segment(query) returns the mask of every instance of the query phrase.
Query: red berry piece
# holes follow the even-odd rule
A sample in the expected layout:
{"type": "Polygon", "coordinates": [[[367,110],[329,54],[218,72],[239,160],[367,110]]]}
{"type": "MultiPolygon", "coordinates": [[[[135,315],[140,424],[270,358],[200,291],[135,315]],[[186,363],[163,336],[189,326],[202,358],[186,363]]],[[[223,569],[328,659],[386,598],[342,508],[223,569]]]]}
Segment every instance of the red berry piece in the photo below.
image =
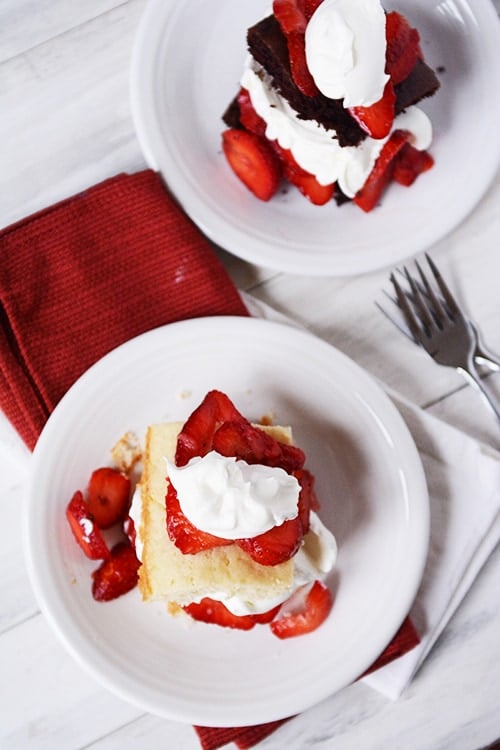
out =
{"type": "Polygon", "coordinates": [[[176,491],[173,485],[169,482],[166,498],[166,516],[167,532],[170,539],[183,554],[195,554],[202,551],[216,547],[232,544],[233,540],[224,539],[203,531],[194,526],[183,513],[179,503],[176,491]]]}
{"type": "Polygon", "coordinates": [[[408,133],[405,131],[396,130],[384,145],[374,166],[365,183],[361,189],[353,198],[354,203],[367,212],[371,211],[377,204],[384,190],[392,178],[396,156],[403,147],[407,141],[408,133]]]}
{"type": "Polygon", "coordinates": [[[280,25],[281,29],[286,36],[292,33],[305,33],[307,23],[304,11],[304,4],[298,0],[274,0],[273,5],[273,14],[280,25]]]}
{"type": "Polygon", "coordinates": [[[308,532],[310,523],[310,514],[311,510],[316,511],[320,508],[314,488],[314,477],[307,469],[301,469],[294,472],[294,475],[299,482],[301,488],[298,503],[299,513],[298,513],[302,528],[302,532],[304,535],[308,532]]]}
{"type": "Polygon", "coordinates": [[[176,449],[175,462],[177,466],[183,466],[193,457],[206,455],[212,448],[213,435],[218,427],[225,421],[238,421],[244,419],[227,395],[220,391],[214,390],[208,392],[202,402],[187,419],[178,437],[176,449]]]}
{"type": "Polygon", "coordinates": [[[258,623],[267,623],[271,621],[278,611],[279,607],[274,608],[268,612],[258,615],[248,615],[238,616],[234,614],[221,602],[205,596],[199,603],[193,603],[185,606],[184,610],[196,620],[219,625],[219,626],[245,630],[250,630],[258,623]]]}
{"type": "Polygon", "coordinates": [[[136,531],[135,524],[131,516],[127,515],[123,522],[123,530],[125,534],[134,548],[136,544],[136,531]]]}
{"type": "Polygon", "coordinates": [[[109,557],[109,549],[90,511],[81,491],[76,491],[69,503],[66,509],[66,516],[76,541],[88,558],[95,560],[109,557]]]}
{"type": "Polygon", "coordinates": [[[121,542],[112,548],[110,556],[92,574],[92,593],[95,600],[100,601],[109,601],[115,599],[133,589],[138,581],[138,571],[141,563],[137,558],[133,547],[127,542],[121,542]]]}
{"type": "Polygon", "coordinates": [[[350,114],[367,133],[371,137],[377,139],[385,138],[390,132],[394,121],[395,113],[395,106],[396,98],[393,85],[390,79],[385,86],[382,98],[377,102],[369,106],[357,106],[349,108],[350,114]]]}
{"type": "Polygon", "coordinates": [[[223,141],[222,145],[225,156],[233,171],[248,189],[258,198],[263,201],[268,201],[275,194],[281,179],[281,171],[280,164],[273,150],[266,139],[253,133],[238,129],[230,129],[223,132],[222,137],[223,141]]]}
{"type": "Polygon", "coordinates": [[[315,176],[304,172],[303,174],[296,175],[293,180],[290,180],[311,203],[319,206],[324,205],[330,201],[333,197],[335,189],[335,185],[333,183],[328,185],[321,185],[317,180],[315,176]]]}
{"type": "Polygon", "coordinates": [[[313,14],[321,4],[324,0],[303,0],[303,10],[306,20],[309,21],[313,14]]]}
{"type": "Polygon", "coordinates": [[[246,130],[260,136],[264,136],[266,131],[266,123],[256,112],[251,101],[249,93],[245,88],[241,88],[237,98],[240,115],[240,122],[246,130]]]}
{"type": "Polygon", "coordinates": [[[217,430],[213,437],[212,448],[221,455],[229,457],[233,456],[250,464],[261,464],[273,467],[280,467],[286,471],[291,472],[302,467],[305,461],[305,455],[299,448],[279,442],[270,435],[242,418],[241,420],[224,422],[217,430]]]}
{"type": "Polygon", "coordinates": [[[264,533],[251,538],[237,540],[237,544],[256,562],[268,566],[272,566],[285,562],[295,555],[299,548],[302,540],[302,526],[298,515],[296,518],[290,519],[264,533]]]}
{"type": "Polygon", "coordinates": [[[391,77],[392,83],[396,85],[406,79],[413,69],[418,59],[423,59],[418,31],[410,26],[407,20],[400,14],[394,11],[386,14],[386,38],[387,42],[386,53],[386,71],[391,77]]]}
{"type": "Polygon", "coordinates": [[[280,147],[277,142],[272,145],[282,162],[284,175],[287,180],[299,189],[302,194],[306,197],[315,205],[323,205],[333,198],[335,187],[334,183],[323,187],[317,180],[316,177],[299,166],[290,150],[280,147]]]}
{"type": "Polygon", "coordinates": [[[273,13],[286,37],[291,71],[294,82],[302,93],[309,97],[316,96],[319,92],[307,66],[305,51],[305,32],[307,24],[304,0],[273,0],[273,13]]]}
{"type": "Polygon", "coordinates": [[[116,469],[104,467],[95,470],[91,476],[87,491],[87,501],[89,509],[97,525],[102,529],[109,528],[119,521],[123,521],[129,510],[131,498],[131,484],[128,477],[116,469]]]}
{"type": "Polygon", "coordinates": [[[393,173],[393,180],[404,186],[410,186],[420,174],[431,169],[434,164],[434,159],[428,152],[415,149],[411,144],[405,143],[395,158],[393,173]]]}
{"type": "Polygon", "coordinates": [[[309,70],[307,65],[305,47],[305,36],[303,32],[291,32],[287,37],[287,44],[289,55],[291,72],[294,81],[298,89],[305,95],[309,97],[313,97],[317,95],[319,91],[309,70]]]}
{"type": "Polygon", "coordinates": [[[306,597],[303,610],[295,611],[273,620],[270,625],[272,631],[278,638],[283,639],[302,635],[311,632],[320,626],[326,619],[331,610],[333,602],[332,596],[328,588],[321,582],[316,580],[306,597]]]}

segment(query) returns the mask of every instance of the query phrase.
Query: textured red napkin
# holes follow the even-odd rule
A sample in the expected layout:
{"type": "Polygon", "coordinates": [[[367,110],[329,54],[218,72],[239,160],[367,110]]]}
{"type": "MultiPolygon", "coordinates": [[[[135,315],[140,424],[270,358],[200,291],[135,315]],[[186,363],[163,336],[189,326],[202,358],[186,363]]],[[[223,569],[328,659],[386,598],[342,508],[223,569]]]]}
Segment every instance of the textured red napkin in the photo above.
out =
{"type": "Polygon", "coordinates": [[[114,347],[145,331],[179,319],[218,314],[248,314],[237,291],[206,240],[170,198],[156,173],[148,170],[132,175],[119,175],[3,230],[0,234],[0,406],[29,447],[33,448],[41,430],[58,401],[77,378],[91,365],[114,347]]]}
{"type": "MultiPolygon", "coordinates": [[[[248,315],[239,294],[209,244],[169,196],[157,174],[149,170],[132,175],[119,175],[0,231],[0,406],[28,446],[32,449],[48,417],[66,391],[85,370],[113,348],[146,330],[177,320],[210,315],[248,315]]],[[[231,729],[195,727],[204,750],[213,750],[234,741],[240,749],[250,748],[280,726],[285,720],[258,726],[231,729]]],[[[373,667],[378,668],[418,644],[418,636],[408,619],[373,667]]]]}

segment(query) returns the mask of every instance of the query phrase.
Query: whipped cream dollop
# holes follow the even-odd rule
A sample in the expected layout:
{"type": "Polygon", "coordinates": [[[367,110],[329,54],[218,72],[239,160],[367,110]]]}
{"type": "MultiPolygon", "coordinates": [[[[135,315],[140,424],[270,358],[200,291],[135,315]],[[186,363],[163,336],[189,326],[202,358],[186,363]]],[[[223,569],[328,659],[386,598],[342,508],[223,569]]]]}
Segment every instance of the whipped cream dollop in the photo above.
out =
{"type": "MultiPolygon", "coordinates": [[[[327,185],[337,182],[341,190],[347,197],[352,198],[364,184],[390,134],[384,139],[365,138],[357,147],[340,147],[334,130],[328,130],[314,120],[303,120],[282,96],[274,89],[271,78],[253,58],[248,56],[240,84],[248,91],[253,107],[266,124],[266,137],[270,140],[277,140],[280,146],[291,151],[297,163],[305,170],[314,175],[320,184],[327,185]]],[[[395,118],[391,133],[398,128],[410,132],[409,143],[419,150],[426,150],[432,142],[432,124],[426,114],[414,105],[395,118]]]]}
{"type": "Polygon", "coordinates": [[[182,512],[198,529],[226,539],[238,539],[257,536],[286,521],[297,516],[300,487],[298,480],[279,467],[271,467],[258,464],[249,464],[245,461],[223,456],[213,450],[204,456],[192,458],[185,466],[179,467],[167,460],[167,468],[169,479],[175,489],[182,512]]]}
{"type": "Polygon", "coordinates": [[[318,7],[307,24],[305,35],[305,47],[307,66],[319,90],[326,96],[333,99],[343,99],[345,108],[356,106],[369,106],[380,99],[389,76],[385,72],[386,53],[385,14],[379,0],[324,0],[318,7]]]}
{"type": "MultiPolygon", "coordinates": [[[[221,601],[232,613],[239,616],[249,614],[258,614],[266,612],[284,602],[297,591],[318,579],[324,579],[333,568],[337,557],[337,544],[334,536],[322,522],[316,512],[310,511],[310,527],[296,555],[292,558],[293,570],[292,582],[289,588],[278,596],[273,598],[254,597],[253,599],[236,595],[228,596],[225,592],[212,590],[201,593],[195,601],[199,601],[205,596],[221,601]]],[[[135,548],[137,556],[141,561],[143,552],[143,540],[141,536],[141,523],[142,503],[141,486],[137,485],[129,512],[135,526],[136,534],[135,548]]],[[[293,514],[297,514],[297,496],[295,496],[293,514]]],[[[167,461],[170,473],[173,465],[167,461]]],[[[174,466],[174,472],[178,468],[174,466]]]]}

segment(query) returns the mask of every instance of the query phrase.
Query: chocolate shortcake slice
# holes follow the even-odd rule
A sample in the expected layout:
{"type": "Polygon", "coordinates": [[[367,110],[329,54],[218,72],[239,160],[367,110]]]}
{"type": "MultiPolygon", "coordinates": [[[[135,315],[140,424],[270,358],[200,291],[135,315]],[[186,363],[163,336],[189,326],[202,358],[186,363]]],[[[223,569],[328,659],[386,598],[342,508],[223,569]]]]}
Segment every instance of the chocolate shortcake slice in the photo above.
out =
{"type": "Polygon", "coordinates": [[[222,117],[228,128],[223,134],[223,150],[233,171],[261,200],[270,200],[283,179],[297,186],[314,204],[322,205],[335,197],[339,203],[352,200],[367,212],[374,207],[388,183],[394,181],[408,186],[434,163],[427,150],[432,140],[432,129],[429,119],[416,105],[424,99],[434,95],[440,84],[432,68],[425,62],[418,33],[400,13],[384,10],[378,0],[274,0],[272,14],[249,28],[247,34],[248,57],[242,77],[240,90],[222,117]]]}

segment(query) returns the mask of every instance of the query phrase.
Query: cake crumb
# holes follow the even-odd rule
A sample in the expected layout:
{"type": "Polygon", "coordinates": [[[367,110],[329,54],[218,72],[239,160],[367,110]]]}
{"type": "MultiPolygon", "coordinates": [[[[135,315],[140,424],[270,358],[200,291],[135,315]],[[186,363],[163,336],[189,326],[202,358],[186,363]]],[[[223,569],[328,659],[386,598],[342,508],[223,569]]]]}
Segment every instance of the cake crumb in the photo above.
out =
{"type": "Polygon", "coordinates": [[[127,431],[116,443],[111,450],[111,456],[118,469],[126,474],[130,474],[135,465],[142,459],[142,450],[138,436],[133,431],[127,431]]]}
{"type": "Polygon", "coordinates": [[[261,417],[259,421],[259,424],[267,426],[272,426],[274,423],[275,417],[274,413],[270,412],[261,417]]]}

